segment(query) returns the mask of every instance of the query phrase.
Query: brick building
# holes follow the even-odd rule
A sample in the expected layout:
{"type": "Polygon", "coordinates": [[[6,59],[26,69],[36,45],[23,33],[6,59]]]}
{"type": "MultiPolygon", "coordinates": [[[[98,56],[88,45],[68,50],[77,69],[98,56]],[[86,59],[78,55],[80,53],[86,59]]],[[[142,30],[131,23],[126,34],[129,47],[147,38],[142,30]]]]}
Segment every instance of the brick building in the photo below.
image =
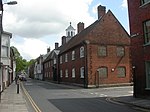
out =
{"type": "Polygon", "coordinates": [[[58,74],[57,76],[58,73],[57,72],[58,68],[57,70],[58,67],[57,66],[58,62],[56,53],[54,52],[58,50],[58,48],[59,44],[57,43],[55,43],[55,49],[51,51],[51,53],[49,49],[48,53],[49,51],[50,53],[49,54],[45,60],[43,62],[43,70],[44,80],[51,81],[58,81],[58,74]]]}
{"type": "Polygon", "coordinates": [[[137,96],[141,96],[150,95],[150,0],[128,0],[128,4],[129,16],[130,25],[131,41],[131,50],[132,62],[134,78],[134,95],[137,96]]]}
{"type": "Polygon", "coordinates": [[[62,38],[62,46],[58,47],[60,51],[58,56],[59,58],[59,65],[57,70],[59,71],[58,77],[60,82],[71,83],[78,84],[85,87],[92,87],[99,86],[105,84],[118,84],[130,83],[131,81],[131,77],[130,70],[131,66],[130,59],[130,38],[128,34],[110,10],[106,13],[106,7],[100,5],[99,7],[98,5],[98,20],[97,20],[92,24],[86,28],[84,28],[84,23],[79,23],[77,27],[78,27],[78,34],[74,35],[70,40],[66,42],[66,38],[64,35],[62,38]]]}

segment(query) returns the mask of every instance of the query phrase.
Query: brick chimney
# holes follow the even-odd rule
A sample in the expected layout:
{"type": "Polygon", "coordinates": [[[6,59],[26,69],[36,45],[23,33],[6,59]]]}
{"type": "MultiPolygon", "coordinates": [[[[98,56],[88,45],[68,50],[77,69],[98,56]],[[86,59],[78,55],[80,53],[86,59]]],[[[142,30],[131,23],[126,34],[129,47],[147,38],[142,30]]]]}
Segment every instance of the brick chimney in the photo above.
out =
{"type": "Polygon", "coordinates": [[[66,36],[62,36],[62,44],[63,46],[66,42],[66,36]]]}
{"type": "Polygon", "coordinates": [[[103,16],[105,15],[106,11],[106,7],[104,6],[99,5],[97,9],[98,9],[98,19],[99,19],[103,16]]]}
{"type": "Polygon", "coordinates": [[[84,31],[84,23],[83,22],[79,22],[77,25],[77,33],[80,33],[83,29],[84,31]]]}
{"type": "Polygon", "coordinates": [[[59,45],[59,43],[55,43],[55,49],[58,49],[59,45]]]}
{"type": "Polygon", "coordinates": [[[50,47],[48,48],[47,49],[47,53],[51,52],[50,51],[50,47]]]}

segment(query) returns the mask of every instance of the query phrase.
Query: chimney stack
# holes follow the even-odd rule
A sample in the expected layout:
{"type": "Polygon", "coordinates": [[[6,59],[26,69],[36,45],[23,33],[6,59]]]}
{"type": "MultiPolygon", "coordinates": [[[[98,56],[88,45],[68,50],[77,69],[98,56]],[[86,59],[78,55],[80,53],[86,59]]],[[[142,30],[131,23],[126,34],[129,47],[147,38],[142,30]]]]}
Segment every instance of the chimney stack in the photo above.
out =
{"type": "Polygon", "coordinates": [[[59,45],[59,43],[55,43],[55,49],[58,49],[59,45]]]}
{"type": "Polygon", "coordinates": [[[51,52],[50,51],[50,47],[48,48],[47,49],[47,53],[51,52]]]}
{"type": "Polygon", "coordinates": [[[83,29],[84,31],[84,23],[83,22],[79,22],[77,25],[77,28],[78,32],[76,33],[80,33],[83,29]]]}
{"type": "Polygon", "coordinates": [[[104,6],[99,5],[97,9],[98,9],[98,19],[99,19],[103,16],[105,15],[106,11],[106,7],[104,6]]]}
{"type": "Polygon", "coordinates": [[[63,46],[66,42],[66,36],[62,36],[62,44],[63,46]]]}

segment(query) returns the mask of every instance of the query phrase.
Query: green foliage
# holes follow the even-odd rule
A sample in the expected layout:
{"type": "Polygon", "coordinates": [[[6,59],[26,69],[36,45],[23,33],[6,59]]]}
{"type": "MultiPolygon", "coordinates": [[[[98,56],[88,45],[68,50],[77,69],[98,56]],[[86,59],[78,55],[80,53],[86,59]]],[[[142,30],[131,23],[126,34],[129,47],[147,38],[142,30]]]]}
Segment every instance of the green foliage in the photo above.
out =
{"type": "Polygon", "coordinates": [[[14,58],[16,62],[16,71],[17,73],[27,69],[28,67],[29,66],[35,62],[35,60],[33,59],[29,61],[28,61],[25,59],[23,59],[16,47],[12,46],[10,47],[13,49],[14,53],[14,58]]]}

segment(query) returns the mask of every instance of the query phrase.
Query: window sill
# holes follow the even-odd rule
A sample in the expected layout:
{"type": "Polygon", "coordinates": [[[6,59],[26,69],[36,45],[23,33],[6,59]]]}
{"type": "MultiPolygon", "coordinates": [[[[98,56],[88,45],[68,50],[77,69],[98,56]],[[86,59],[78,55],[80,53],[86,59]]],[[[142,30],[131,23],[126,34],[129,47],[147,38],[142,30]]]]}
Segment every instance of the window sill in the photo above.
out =
{"type": "Polygon", "coordinates": [[[144,46],[150,46],[150,42],[147,43],[142,46],[146,47],[144,46]]]}
{"type": "Polygon", "coordinates": [[[150,1],[149,1],[145,3],[140,6],[140,8],[142,8],[149,4],[150,4],[150,1]]]}
{"type": "Polygon", "coordinates": [[[145,90],[150,90],[150,88],[145,88],[145,90]]]}
{"type": "Polygon", "coordinates": [[[82,79],[84,79],[84,77],[79,77],[82,79]]]}

